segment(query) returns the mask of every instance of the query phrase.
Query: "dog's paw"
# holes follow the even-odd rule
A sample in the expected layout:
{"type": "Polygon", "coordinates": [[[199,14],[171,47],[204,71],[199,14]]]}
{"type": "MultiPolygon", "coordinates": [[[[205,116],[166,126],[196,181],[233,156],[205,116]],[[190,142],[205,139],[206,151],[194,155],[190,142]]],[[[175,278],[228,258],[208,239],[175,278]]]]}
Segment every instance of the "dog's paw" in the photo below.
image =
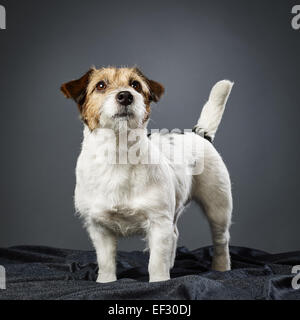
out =
{"type": "Polygon", "coordinates": [[[212,269],[215,271],[225,272],[226,271],[230,271],[231,269],[231,267],[226,265],[225,266],[223,265],[212,265],[212,269]]]}
{"type": "Polygon", "coordinates": [[[111,275],[109,276],[101,276],[99,275],[96,281],[98,283],[108,283],[117,281],[117,280],[116,276],[111,275]]]}
{"type": "Polygon", "coordinates": [[[212,270],[223,272],[232,270],[231,269],[230,264],[230,262],[226,261],[213,261],[212,266],[212,270]]]}
{"type": "Polygon", "coordinates": [[[170,277],[150,277],[149,283],[159,282],[166,281],[170,280],[170,277]]]}

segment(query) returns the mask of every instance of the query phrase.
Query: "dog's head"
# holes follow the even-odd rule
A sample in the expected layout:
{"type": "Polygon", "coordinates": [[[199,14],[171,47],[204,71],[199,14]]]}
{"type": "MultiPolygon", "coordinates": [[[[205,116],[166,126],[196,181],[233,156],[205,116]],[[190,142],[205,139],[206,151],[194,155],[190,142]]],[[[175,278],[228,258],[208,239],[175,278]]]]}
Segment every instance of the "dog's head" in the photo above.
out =
{"type": "Polygon", "coordinates": [[[82,119],[92,132],[95,128],[107,128],[116,129],[126,121],[127,126],[132,129],[143,128],[146,124],[149,118],[151,109],[150,106],[152,102],[158,102],[164,92],[163,86],[159,83],[148,79],[138,68],[110,68],[91,69],[84,75],[80,79],[71,81],[62,85],[61,90],[67,98],[72,98],[77,103],[82,119]]]}

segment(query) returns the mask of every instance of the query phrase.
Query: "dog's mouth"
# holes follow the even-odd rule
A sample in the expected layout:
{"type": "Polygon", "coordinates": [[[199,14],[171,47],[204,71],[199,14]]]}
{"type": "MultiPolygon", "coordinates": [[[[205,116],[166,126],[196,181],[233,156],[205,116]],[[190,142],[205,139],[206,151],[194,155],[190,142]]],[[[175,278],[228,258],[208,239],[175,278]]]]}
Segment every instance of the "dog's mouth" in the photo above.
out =
{"type": "Polygon", "coordinates": [[[134,116],[133,112],[127,111],[123,111],[125,112],[118,113],[113,116],[114,119],[119,119],[117,118],[126,119],[134,117],[134,116]]]}

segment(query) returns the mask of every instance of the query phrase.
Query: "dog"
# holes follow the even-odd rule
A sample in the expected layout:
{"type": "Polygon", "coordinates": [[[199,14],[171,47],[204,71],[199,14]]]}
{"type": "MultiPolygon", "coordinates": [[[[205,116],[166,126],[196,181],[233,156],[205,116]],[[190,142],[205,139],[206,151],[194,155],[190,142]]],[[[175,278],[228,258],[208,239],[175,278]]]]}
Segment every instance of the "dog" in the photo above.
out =
{"type": "Polygon", "coordinates": [[[214,248],[213,252],[212,269],[219,271],[230,271],[229,238],[229,229],[231,224],[232,206],[232,198],[230,177],[223,160],[212,144],[223,114],[233,83],[227,80],[220,81],[212,89],[210,95],[192,132],[178,133],[155,133],[148,136],[147,127],[150,117],[152,102],[157,103],[165,92],[164,87],[158,82],[149,79],[137,68],[119,68],[111,67],[97,69],[93,67],[80,78],[63,84],[60,89],[66,97],[74,100],[77,104],[84,126],[82,148],[78,160],[76,170],[75,209],[82,218],[96,251],[99,270],[97,282],[104,283],[116,281],[116,256],[117,238],[139,234],[145,236],[150,254],[148,269],[150,282],[166,281],[170,279],[170,269],[174,266],[178,236],[177,221],[187,204],[192,200],[196,201],[203,209],[210,226],[214,248]],[[175,156],[182,155],[182,142],[186,145],[183,163],[173,163],[168,152],[163,151],[164,147],[172,146],[175,156]],[[130,148],[134,148],[139,156],[137,163],[127,163],[130,148]],[[144,161],[150,153],[158,156],[158,161],[151,163],[144,161]],[[107,153],[118,156],[118,161],[107,161],[107,153]],[[138,130],[138,139],[127,139],[127,145],[121,142],[123,138],[128,138],[132,133],[135,138],[138,130]],[[190,168],[196,165],[202,169],[193,175],[190,168]],[[190,147],[191,143],[202,147],[195,151],[190,147]]]}

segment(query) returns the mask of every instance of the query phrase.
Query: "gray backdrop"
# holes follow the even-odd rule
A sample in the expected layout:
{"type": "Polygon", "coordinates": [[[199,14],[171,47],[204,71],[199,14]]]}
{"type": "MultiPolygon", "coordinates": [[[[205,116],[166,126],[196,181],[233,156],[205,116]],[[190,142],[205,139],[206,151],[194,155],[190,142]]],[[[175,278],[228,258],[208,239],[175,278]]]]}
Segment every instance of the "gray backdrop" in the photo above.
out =
{"type": "MultiPolygon", "coordinates": [[[[59,90],[60,84],[81,75],[93,64],[99,67],[109,65],[139,65],[149,77],[164,83],[167,95],[153,109],[151,128],[190,128],[195,124],[212,85],[220,79],[227,78],[236,82],[215,142],[229,169],[233,183],[234,207],[234,222],[231,231],[233,245],[253,247],[275,252],[299,249],[300,236],[299,191],[299,135],[300,101],[299,78],[300,32],[292,29],[291,25],[293,1],[211,1],[158,1],[44,0],[8,1],[1,0],[7,11],[7,30],[0,30],[0,47],[1,158],[0,247],[24,244],[54,246],[67,248],[90,249],[91,245],[79,219],[74,216],[73,195],[75,180],[74,171],[82,137],[82,129],[75,104],[65,99],[59,90]]],[[[195,205],[191,205],[181,219],[179,228],[181,233],[179,245],[194,248],[211,244],[207,222],[195,205]]],[[[140,240],[129,239],[120,241],[119,248],[125,250],[141,249],[144,245],[140,240]]]]}

